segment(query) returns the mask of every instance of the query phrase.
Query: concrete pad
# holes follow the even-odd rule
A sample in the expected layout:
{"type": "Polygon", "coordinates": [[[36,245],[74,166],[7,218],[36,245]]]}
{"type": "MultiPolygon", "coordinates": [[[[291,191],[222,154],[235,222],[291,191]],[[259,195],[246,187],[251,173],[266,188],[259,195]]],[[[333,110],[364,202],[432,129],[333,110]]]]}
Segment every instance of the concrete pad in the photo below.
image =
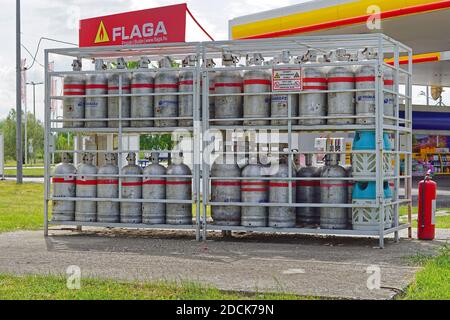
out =
{"type": "Polygon", "coordinates": [[[236,234],[234,238],[225,239],[219,234],[211,234],[211,240],[205,243],[196,242],[192,232],[133,231],[129,230],[106,231],[92,229],[81,233],[52,230],[50,238],[43,238],[43,232],[21,232],[0,234],[0,273],[25,274],[65,274],[67,268],[72,265],[80,266],[83,276],[125,280],[151,280],[196,281],[225,290],[240,291],[262,291],[292,293],[304,296],[361,299],[390,299],[400,290],[408,286],[413,280],[418,268],[411,266],[407,258],[419,254],[433,254],[450,238],[448,230],[440,233],[440,240],[432,242],[422,242],[404,239],[398,245],[389,240],[385,250],[374,249],[378,240],[368,239],[311,237],[291,235],[236,234]],[[367,287],[368,274],[366,269],[371,266],[381,267],[382,289],[370,291],[367,287]]]}

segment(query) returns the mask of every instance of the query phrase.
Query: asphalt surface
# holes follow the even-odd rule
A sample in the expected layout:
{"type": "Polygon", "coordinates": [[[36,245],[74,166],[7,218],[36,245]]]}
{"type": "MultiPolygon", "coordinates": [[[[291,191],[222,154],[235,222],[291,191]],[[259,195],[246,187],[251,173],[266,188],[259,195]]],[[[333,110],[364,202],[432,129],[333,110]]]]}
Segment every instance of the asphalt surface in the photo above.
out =
{"type": "Polygon", "coordinates": [[[420,254],[433,255],[450,237],[449,230],[438,231],[438,241],[426,242],[404,239],[396,245],[391,239],[384,250],[376,249],[377,239],[333,238],[311,237],[288,235],[237,234],[234,238],[222,238],[221,234],[211,234],[208,243],[196,243],[194,234],[189,232],[136,231],[126,230],[107,231],[90,229],[82,233],[66,230],[52,230],[50,238],[43,238],[43,231],[0,234],[0,273],[25,274],[49,274],[64,275],[70,265],[80,266],[83,277],[97,277],[109,279],[150,281],[154,280],[193,281],[215,286],[223,290],[251,292],[260,291],[292,293],[304,296],[356,299],[389,299],[412,282],[415,274],[419,269],[411,264],[410,257],[420,254]],[[367,267],[376,266],[381,268],[381,290],[371,290],[367,289],[367,267]]]}

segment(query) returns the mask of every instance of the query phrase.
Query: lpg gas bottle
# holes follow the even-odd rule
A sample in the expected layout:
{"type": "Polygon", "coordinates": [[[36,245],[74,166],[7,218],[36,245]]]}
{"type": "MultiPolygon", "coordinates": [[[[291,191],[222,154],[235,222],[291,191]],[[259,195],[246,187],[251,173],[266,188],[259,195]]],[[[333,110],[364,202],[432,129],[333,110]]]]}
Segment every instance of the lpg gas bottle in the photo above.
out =
{"type": "MultiPolygon", "coordinates": [[[[384,95],[384,116],[392,117],[396,117],[396,106],[395,95],[391,93],[385,92],[384,95]]],[[[393,92],[395,89],[395,84],[394,73],[393,69],[388,67],[384,67],[383,70],[383,75],[384,89],[389,90],[393,92]]],[[[389,119],[384,119],[384,123],[388,125],[394,125],[396,124],[395,120],[389,119]]]]}
{"type": "MultiPolygon", "coordinates": [[[[303,179],[297,182],[297,203],[320,203],[320,180],[313,180],[303,179]]],[[[299,225],[312,226],[316,226],[320,224],[320,208],[300,207],[297,210],[297,222],[299,225]]],[[[305,155],[306,163],[305,161],[306,166],[299,169],[297,175],[298,178],[320,178],[321,174],[320,168],[313,166],[313,156],[310,154],[305,155]]]]}
{"type": "MultiPolygon", "coordinates": [[[[155,93],[164,95],[155,96],[155,118],[177,118],[179,113],[178,106],[178,96],[173,94],[178,92],[178,73],[175,68],[173,68],[173,60],[169,57],[164,57],[159,62],[159,69],[172,69],[174,71],[162,70],[157,72],[155,78],[155,93]]],[[[155,127],[177,127],[177,120],[171,119],[162,119],[160,120],[155,120],[155,127]]]]}
{"type": "MultiPolygon", "coordinates": [[[[144,95],[154,93],[154,79],[152,73],[148,72],[148,67],[151,61],[145,57],[141,57],[139,64],[139,69],[132,74],[131,83],[131,94],[144,94],[141,96],[131,96],[131,118],[154,118],[154,97],[152,96],[144,95]]],[[[135,128],[142,127],[153,127],[154,123],[153,120],[131,120],[131,127],[135,128]]]]}
{"type": "MultiPolygon", "coordinates": [[[[269,199],[269,185],[268,181],[255,179],[256,180],[243,180],[241,186],[241,198],[243,203],[267,203],[269,199]]],[[[266,207],[260,206],[256,206],[252,207],[242,207],[241,212],[242,212],[241,221],[242,226],[247,227],[267,227],[268,223],[268,211],[266,207]]],[[[256,157],[252,157],[249,164],[242,170],[242,177],[247,178],[261,178],[266,176],[265,169],[261,164],[259,164],[256,157]]]]}
{"type": "MultiPolygon", "coordinates": [[[[131,100],[129,96],[123,97],[113,96],[108,98],[108,119],[116,119],[120,117],[123,119],[129,119],[130,117],[131,100]]],[[[108,78],[108,95],[130,94],[131,90],[131,82],[130,73],[125,73],[120,72],[112,74],[108,78]]],[[[122,71],[127,69],[125,60],[122,57],[117,60],[117,70],[122,71]]],[[[121,121],[110,120],[108,124],[109,128],[118,128],[121,121]]],[[[121,123],[122,127],[130,127],[130,120],[122,120],[121,123]]]]}
{"type": "MultiPolygon", "coordinates": [[[[271,75],[265,70],[249,70],[244,72],[244,78],[243,82],[244,86],[244,93],[248,93],[252,95],[244,96],[243,114],[244,118],[270,118],[271,100],[271,96],[263,93],[271,92],[271,75]],[[254,95],[252,94],[262,93],[259,95],[254,95]]],[[[264,57],[258,53],[251,56],[247,56],[247,66],[261,66],[264,61],[264,57]]],[[[268,120],[245,120],[244,125],[250,126],[267,125],[271,122],[268,120]]]]}
{"type": "MultiPolygon", "coordinates": [[[[167,200],[181,200],[190,201],[192,198],[192,178],[180,177],[181,176],[192,176],[192,173],[189,167],[183,163],[183,157],[181,153],[174,155],[172,165],[170,165],[167,171],[167,176],[175,176],[173,177],[167,178],[167,186],[166,190],[167,196],[167,200]]],[[[167,204],[166,223],[170,225],[192,225],[192,204],[178,204],[173,203],[167,204]]]]}
{"type": "MultiPolygon", "coordinates": [[[[271,176],[275,180],[271,180],[269,184],[269,202],[272,203],[289,204],[289,184],[291,184],[292,202],[294,205],[296,202],[296,182],[289,182],[285,180],[278,180],[275,178],[289,178],[289,166],[286,158],[283,156],[278,164],[272,162],[271,170],[276,172],[271,172],[271,176]]],[[[269,227],[280,228],[292,228],[296,226],[296,209],[293,207],[269,207],[269,227]]],[[[292,169],[291,177],[295,178],[295,174],[292,169]]]]}
{"type": "MultiPolygon", "coordinates": [[[[214,163],[211,170],[211,177],[216,178],[225,178],[218,180],[212,180],[211,185],[211,201],[225,203],[232,202],[237,203],[241,202],[241,184],[240,180],[226,179],[227,178],[241,178],[241,170],[237,163],[237,159],[235,155],[229,156],[221,155],[214,163]]],[[[214,224],[226,226],[241,226],[241,208],[236,206],[212,206],[212,216],[214,224]]]]}
{"type": "Polygon", "coordinates": [[[120,207],[120,215],[122,223],[133,224],[138,224],[142,223],[142,203],[138,201],[142,199],[142,175],[143,173],[141,167],[136,165],[136,153],[130,153],[127,158],[128,163],[129,164],[122,169],[122,174],[125,176],[133,176],[131,177],[124,177],[122,180],[122,199],[135,200],[134,202],[121,202],[120,207]]]}
{"type": "MultiPolygon", "coordinates": [[[[239,60],[238,58],[227,52],[224,52],[222,61],[223,66],[228,68],[229,70],[217,72],[215,80],[215,94],[220,94],[225,96],[219,96],[215,98],[215,119],[231,119],[242,118],[243,112],[242,96],[227,96],[229,94],[241,94],[243,91],[243,81],[241,73],[233,68],[239,60]]],[[[241,121],[214,121],[213,125],[239,125],[241,121]]]]}
{"type": "MultiPolygon", "coordinates": [[[[327,123],[331,125],[346,124],[355,124],[355,118],[344,118],[347,116],[355,116],[355,92],[332,92],[328,94],[328,116],[332,117],[345,117],[339,119],[328,119],[327,123]]],[[[329,70],[328,75],[328,90],[338,91],[341,90],[355,90],[355,75],[351,67],[347,66],[337,66],[329,70]]],[[[331,54],[331,60],[335,62],[349,62],[350,57],[347,53],[345,49],[339,49],[331,54]]]]}
{"type": "MultiPolygon", "coordinates": [[[[195,68],[197,61],[197,57],[194,55],[190,55],[184,59],[182,63],[183,67],[179,75],[179,92],[188,93],[194,93],[194,72],[191,70],[183,70],[189,68],[195,68]]],[[[190,94],[188,95],[181,95],[179,98],[179,117],[188,118],[193,118],[194,102],[194,94],[190,94]]],[[[178,127],[193,127],[193,119],[182,119],[178,121],[178,127]]]]}
{"type": "Polygon", "coordinates": [[[312,93],[318,91],[323,91],[328,89],[326,72],[321,67],[309,67],[310,64],[317,63],[318,59],[317,52],[314,50],[309,50],[301,60],[304,64],[303,79],[303,92],[300,96],[299,111],[299,117],[308,118],[312,119],[307,119],[299,120],[299,125],[321,125],[326,124],[326,119],[318,119],[318,117],[325,117],[327,114],[327,94],[319,92],[317,93],[312,93]]]}
{"type": "MultiPolygon", "coordinates": [[[[208,71],[209,83],[209,95],[211,95],[215,94],[215,85],[216,73],[212,71],[208,71]]],[[[215,97],[210,96],[209,99],[209,119],[215,119],[215,97]]],[[[216,65],[213,59],[206,59],[204,66],[208,69],[213,69],[216,65]]],[[[202,96],[201,96],[201,105],[203,102],[202,96]]],[[[203,95],[203,90],[202,88],[201,94],[203,95]]]]}
{"type": "MultiPolygon", "coordinates": [[[[103,176],[98,178],[97,183],[97,197],[105,199],[118,199],[119,195],[119,169],[116,164],[117,159],[116,155],[112,153],[105,154],[105,164],[98,169],[98,174],[103,176]]],[[[99,201],[97,204],[97,222],[110,223],[116,223],[120,222],[120,215],[119,202],[107,201],[99,201]]]]}
{"type": "MultiPolygon", "coordinates": [[[[338,179],[347,177],[347,173],[344,168],[339,165],[339,156],[335,154],[328,154],[326,157],[326,165],[323,169],[321,175],[322,178],[337,178],[336,180],[322,180],[320,185],[321,191],[321,204],[347,204],[348,200],[348,182],[338,179]]],[[[321,208],[320,227],[323,229],[346,229],[348,222],[348,212],[346,208],[333,207],[329,208],[321,208]]]]}
{"type": "MultiPolygon", "coordinates": [[[[53,186],[53,198],[76,198],[76,169],[70,162],[69,154],[64,153],[62,156],[62,162],[54,168],[54,176],[52,180],[53,186]],[[59,175],[65,175],[63,176],[57,176],[59,175]]],[[[53,200],[52,213],[53,221],[74,221],[75,217],[75,201],[53,200]]]]}
{"type": "MultiPolygon", "coordinates": [[[[298,95],[294,94],[287,95],[273,95],[271,103],[271,118],[276,119],[271,121],[271,125],[276,126],[284,126],[288,125],[288,120],[278,120],[275,118],[287,118],[288,114],[289,106],[291,109],[291,117],[296,117],[298,113],[298,95]]],[[[289,51],[284,50],[280,56],[280,57],[274,60],[274,71],[276,72],[277,69],[286,69],[286,64],[290,64],[291,60],[291,56],[289,51]]],[[[294,119],[291,124],[295,124],[298,122],[294,119]]]]}
{"type": "MultiPolygon", "coordinates": [[[[74,96],[82,96],[86,94],[86,83],[84,75],[77,74],[73,74],[64,76],[64,89],[63,112],[63,118],[68,120],[75,119],[85,119],[85,97],[71,97],[74,96]]],[[[79,128],[84,127],[84,121],[67,121],[63,123],[64,128],[79,128]]],[[[82,70],[82,61],[78,59],[73,61],[72,67],[74,72],[78,72],[82,70]]]]}
{"type": "MultiPolygon", "coordinates": [[[[77,198],[97,198],[97,177],[92,176],[97,174],[97,168],[93,164],[94,155],[86,152],[82,158],[82,164],[78,168],[77,172],[76,187],[76,194],[77,198]]],[[[97,203],[94,201],[90,201],[80,200],[76,202],[75,220],[81,222],[96,222],[97,218],[97,203]]]]}
{"type": "MultiPolygon", "coordinates": [[[[166,178],[162,177],[166,175],[166,168],[159,163],[159,153],[152,153],[151,158],[151,164],[144,170],[143,191],[143,200],[166,200],[166,178]]],[[[166,224],[166,203],[143,203],[143,223],[152,225],[159,224],[166,224]]]]}
{"type": "MultiPolygon", "coordinates": [[[[106,96],[108,93],[108,83],[106,74],[98,73],[100,74],[88,74],[86,77],[86,94],[87,96],[85,102],[85,119],[105,119],[108,117],[108,113],[107,100],[106,96]],[[91,96],[96,96],[98,95],[105,95],[102,97],[88,97],[91,96]]],[[[90,128],[100,128],[107,127],[107,121],[85,121],[85,127],[90,128]]],[[[98,71],[106,70],[106,66],[103,61],[103,60],[99,59],[95,61],[95,70],[98,71]]]]}

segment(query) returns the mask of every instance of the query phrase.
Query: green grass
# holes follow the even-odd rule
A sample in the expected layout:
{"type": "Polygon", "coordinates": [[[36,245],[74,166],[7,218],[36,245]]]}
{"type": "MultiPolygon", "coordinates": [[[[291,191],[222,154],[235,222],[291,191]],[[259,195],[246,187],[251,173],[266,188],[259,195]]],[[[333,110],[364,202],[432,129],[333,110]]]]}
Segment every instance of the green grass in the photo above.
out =
{"type": "MultiPolygon", "coordinates": [[[[24,177],[44,177],[44,168],[25,168],[24,167],[23,172],[24,177]]],[[[5,169],[5,176],[16,176],[17,171],[15,170],[17,169],[5,169]]]]}
{"type": "MultiPolygon", "coordinates": [[[[450,216],[437,216],[436,219],[436,228],[443,229],[450,229],[450,216]]],[[[400,210],[400,216],[402,217],[406,217],[408,213],[408,211],[407,207],[401,207],[400,210]]],[[[443,211],[449,213],[450,209],[446,208],[441,208],[443,209],[438,209],[438,213],[443,211]]],[[[418,209],[417,207],[413,207],[413,216],[418,214],[418,209]]],[[[417,219],[413,219],[413,227],[416,228],[418,227],[417,219]]]]}
{"type": "Polygon", "coordinates": [[[421,257],[421,256],[414,257],[414,259],[419,265],[423,265],[424,269],[416,275],[416,280],[408,289],[403,299],[408,300],[450,300],[450,247],[444,247],[438,257],[434,258],[425,256],[421,257]]]}
{"type": "MultiPolygon", "coordinates": [[[[23,167],[44,167],[44,163],[43,160],[37,160],[35,165],[34,163],[31,164],[23,164],[23,167]]],[[[13,161],[9,160],[5,162],[4,166],[7,167],[16,167],[17,164],[16,161],[13,161]]]]}
{"type": "Polygon", "coordinates": [[[7,232],[21,230],[37,230],[42,228],[44,220],[43,216],[44,194],[44,185],[42,184],[27,183],[19,187],[15,182],[7,181],[0,181],[0,232],[7,232]]]}
{"type": "Polygon", "coordinates": [[[313,298],[301,298],[295,295],[283,294],[266,294],[260,293],[250,294],[226,293],[212,287],[208,287],[193,283],[178,283],[161,282],[149,283],[123,282],[111,280],[85,279],[81,280],[81,290],[68,290],[66,284],[66,278],[55,276],[22,276],[0,275],[0,300],[116,300],[245,300],[249,299],[264,300],[304,300],[313,298]]]}

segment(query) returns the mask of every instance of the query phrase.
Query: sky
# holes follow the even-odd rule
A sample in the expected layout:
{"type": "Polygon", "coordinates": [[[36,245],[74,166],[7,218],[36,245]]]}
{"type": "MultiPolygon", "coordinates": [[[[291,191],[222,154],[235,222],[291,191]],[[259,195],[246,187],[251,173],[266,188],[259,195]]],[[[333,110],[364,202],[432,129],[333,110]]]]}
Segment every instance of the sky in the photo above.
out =
{"type": "MultiPolygon", "coordinates": [[[[27,0],[22,0],[22,44],[34,54],[40,37],[47,37],[78,44],[78,21],[81,19],[129,11],[181,3],[183,0],[174,1],[148,0],[41,0],[37,1],[27,0]]],[[[306,2],[301,0],[255,0],[192,0],[187,2],[191,11],[210,34],[217,40],[228,40],[228,21],[236,17],[299,3],[306,2]]],[[[0,83],[0,119],[5,118],[11,108],[15,108],[15,0],[0,0],[0,29],[3,40],[0,49],[0,72],[2,81],[0,83]]],[[[43,50],[47,48],[57,48],[66,46],[46,41],[41,46],[37,58],[37,62],[27,73],[27,81],[40,82],[44,80],[44,68],[38,64],[43,64],[44,57],[43,50]]],[[[36,91],[37,118],[44,119],[44,86],[38,86],[36,91]]],[[[187,30],[187,41],[193,41],[207,40],[189,19],[188,21],[187,30]]],[[[27,90],[27,107],[31,112],[33,103],[31,85],[27,90]]],[[[27,59],[27,66],[31,65],[32,59],[26,51],[22,49],[22,57],[27,59]]]]}

